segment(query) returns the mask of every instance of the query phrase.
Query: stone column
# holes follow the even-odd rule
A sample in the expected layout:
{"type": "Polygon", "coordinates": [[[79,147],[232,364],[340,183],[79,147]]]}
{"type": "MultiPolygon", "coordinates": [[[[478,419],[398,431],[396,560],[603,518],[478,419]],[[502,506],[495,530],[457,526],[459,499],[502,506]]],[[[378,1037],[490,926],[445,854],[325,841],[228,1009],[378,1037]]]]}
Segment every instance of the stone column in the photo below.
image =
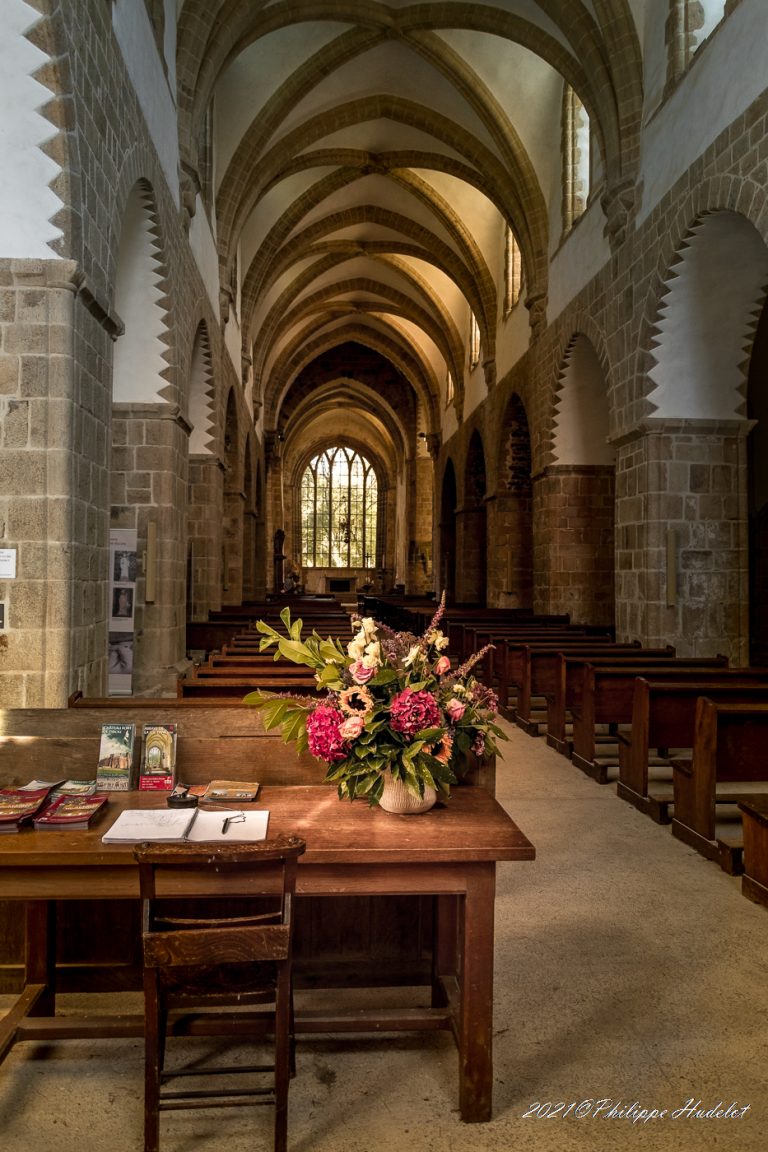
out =
{"type": "Polygon", "coordinates": [[[187,599],[189,619],[197,621],[207,620],[209,611],[221,609],[222,570],[221,572],[224,468],[223,460],[215,456],[196,454],[189,458],[189,496],[187,512],[187,536],[189,557],[187,599]]]}
{"type": "Polygon", "coordinates": [[[456,601],[457,605],[475,603],[486,604],[487,556],[487,509],[484,497],[481,502],[462,506],[457,509],[456,522],[456,601]]]}
{"type": "Polygon", "coordinates": [[[532,514],[532,502],[529,487],[525,492],[499,491],[488,503],[489,522],[488,543],[488,606],[508,608],[531,608],[533,599],[532,514]]]}
{"type": "Polygon", "coordinates": [[[222,604],[227,605],[241,605],[243,598],[243,523],[245,496],[241,490],[224,492],[223,544],[224,581],[222,592],[222,604]]]}
{"type": "Polygon", "coordinates": [[[572,622],[612,626],[614,622],[614,466],[551,465],[533,478],[534,518],[534,554],[535,586],[537,590],[536,611],[552,613],[568,612],[572,622]]]}
{"type": "Polygon", "coordinates": [[[106,584],[108,561],[108,458],[109,398],[107,386],[112,342],[120,324],[88,289],[76,264],[70,261],[0,260],[0,547],[16,551],[16,578],[0,581],[0,598],[5,604],[5,630],[0,633],[0,702],[7,706],[63,707],[75,687],[92,694],[102,691],[106,672],[106,584]]]}
{"type": "Polygon", "coordinates": [[[422,595],[430,593],[433,589],[432,538],[434,485],[434,469],[432,460],[424,449],[424,454],[418,455],[407,464],[408,486],[406,496],[408,503],[409,542],[406,590],[408,594],[422,595]]]}
{"type": "Polygon", "coordinates": [[[726,653],[734,665],[748,664],[748,531],[746,494],[747,472],[746,437],[752,424],[748,421],[650,419],[617,441],[616,487],[617,507],[617,636],[640,640],[649,645],[674,644],[679,655],[704,656],[726,653]]]}
{"type": "Polygon", "coordinates": [[[186,522],[188,438],[191,428],[177,406],[163,403],[121,403],[113,405],[112,528],[136,528],[138,535],[138,552],[140,559],[146,551],[147,525],[151,519],[157,526],[157,575],[155,600],[147,603],[144,571],[140,565],[134,616],[134,643],[133,694],[155,695],[174,691],[186,647],[186,522]]]}

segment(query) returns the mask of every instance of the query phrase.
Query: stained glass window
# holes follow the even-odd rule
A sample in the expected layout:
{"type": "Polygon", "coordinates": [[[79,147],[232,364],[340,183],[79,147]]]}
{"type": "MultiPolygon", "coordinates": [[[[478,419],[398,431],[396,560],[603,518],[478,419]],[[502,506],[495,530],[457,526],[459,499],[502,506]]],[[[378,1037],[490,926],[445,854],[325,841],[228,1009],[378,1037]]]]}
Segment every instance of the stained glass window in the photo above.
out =
{"type": "Polygon", "coordinates": [[[376,558],[378,491],[376,474],[371,463],[352,448],[336,446],[328,449],[311,460],[302,477],[300,501],[301,509],[301,539],[302,567],[376,567],[376,558]]]}

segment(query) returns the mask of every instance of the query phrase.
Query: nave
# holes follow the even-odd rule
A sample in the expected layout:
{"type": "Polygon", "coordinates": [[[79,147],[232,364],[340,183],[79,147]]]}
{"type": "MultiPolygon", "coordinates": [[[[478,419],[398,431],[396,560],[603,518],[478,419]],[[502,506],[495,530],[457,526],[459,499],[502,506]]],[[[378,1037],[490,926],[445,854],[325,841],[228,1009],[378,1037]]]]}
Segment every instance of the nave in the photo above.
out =
{"type": "MultiPolygon", "coordinates": [[[[501,746],[496,795],[538,850],[535,863],[501,864],[498,869],[495,978],[494,1119],[485,1125],[464,1125],[458,1119],[455,1097],[455,1048],[447,1035],[371,1040],[302,1038],[290,1098],[289,1147],[297,1152],[480,1152],[533,1152],[705,1150],[726,1147],[737,1152],[761,1152],[765,1145],[768,1092],[765,1082],[768,986],[765,955],[766,911],[741,896],[739,879],[726,874],[614,795],[613,786],[600,787],[547,745],[504,722],[510,741],[501,746]],[[667,1109],[667,1116],[645,1122],[594,1110],[605,1099],[622,1108],[667,1109]],[[524,1116],[525,1112],[545,1103],[575,1105],[568,1116],[524,1116]],[[690,1109],[735,1108],[731,1117],[696,1118],[683,1111],[691,1100],[690,1109]]],[[[142,1044],[137,1040],[17,1045],[0,1073],[0,1130],[4,1152],[140,1152],[142,1125],[142,1044]]],[[[163,1121],[162,1152],[249,1152],[270,1145],[270,1109],[190,1114],[163,1121]]]]}

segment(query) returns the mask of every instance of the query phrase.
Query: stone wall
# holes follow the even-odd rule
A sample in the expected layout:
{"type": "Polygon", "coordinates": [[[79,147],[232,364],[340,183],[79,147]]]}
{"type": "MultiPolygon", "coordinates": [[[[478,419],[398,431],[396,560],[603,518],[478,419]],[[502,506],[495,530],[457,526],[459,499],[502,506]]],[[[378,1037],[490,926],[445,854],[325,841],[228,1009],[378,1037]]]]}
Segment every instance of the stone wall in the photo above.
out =
{"type": "MultiPolygon", "coordinates": [[[[554,320],[472,416],[441,450],[439,473],[448,457],[461,477],[473,426],[480,430],[488,462],[488,491],[496,493],[503,470],[502,433],[504,411],[513,394],[521,396],[530,426],[533,475],[541,477],[554,462],[552,447],[559,372],[565,350],[576,333],[585,334],[599,352],[605,370],[611,441],[616,449],[615,551],[612,571],[595,570],[596,585],[581,606],[605,617],[616,585],[615,618],[618,638],[674,644],[680,652],[703,654],[724,650],[737,663],[748,659],[745,426],[725,428],[715,421],[667,431],[653,428],[652,381],[650,376],[660,311],[678,253],[693,224],[706,213],[724,210],[741,214],[756,227],[755,242],[768,242],[768,95],[762,96],[721,135],[655,207],[637,231],[630,230],[612,260],[554,320]],[[667,538],[672,529],[678,542],[678,588],[675,608],[666,607],[667,538]]],[[[539,482],[532,526],[537,573],[537,611],[563,611],[567,587],[589,589],[578,570],[584,562],[563,552],[561,575],[553,580],[550,547],[567,530],[550,496],[546,498],[539,482]]],[[[489,591],[508,582],[509,556],[489,546],[489,591]]],[[[594,490],[571,493],[570,513],[585,526],[591,522],[594,490]]],[[[601,533],[611,532],[604,504],[600,504],[601,533]]],[[[745,333],[752,318],[744,317],[745,333]]]]}

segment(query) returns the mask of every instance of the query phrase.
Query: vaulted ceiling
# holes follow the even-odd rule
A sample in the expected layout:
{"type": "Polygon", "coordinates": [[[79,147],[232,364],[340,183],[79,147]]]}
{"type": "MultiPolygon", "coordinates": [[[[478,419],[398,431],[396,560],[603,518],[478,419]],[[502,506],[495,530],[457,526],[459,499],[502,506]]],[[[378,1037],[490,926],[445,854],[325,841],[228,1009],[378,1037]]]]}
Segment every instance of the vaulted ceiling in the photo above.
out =
{"type": "Polygon", "coordinates": [[[642,0],[494,0],[485,3],[315,0],[183,0],[178,27],[178,82],[183,166],[201,184],[206,137],[213,145],[209,175],[223,286],[241,278],[243,344],[253,355],[254,393],[263,398],[265,426],[277,428],[295,382],[306,388],[306,370],[314,361],[351,342],[387,359],[411,387],[427,433],[439,430],[450,375],[461,418],[470,311],[479,325],[487,377],[492,380],[506,224],[514,231],[522,253],[526,304],[546,299],[548,257],[558,239],[551,227],[551,204],[559,203],[561,111],[564,81],[576,91],[590,118],[605,183],[603,202],[608,219],[635,171],[642,100],[640,53],[634,18],[642,0]]]}

